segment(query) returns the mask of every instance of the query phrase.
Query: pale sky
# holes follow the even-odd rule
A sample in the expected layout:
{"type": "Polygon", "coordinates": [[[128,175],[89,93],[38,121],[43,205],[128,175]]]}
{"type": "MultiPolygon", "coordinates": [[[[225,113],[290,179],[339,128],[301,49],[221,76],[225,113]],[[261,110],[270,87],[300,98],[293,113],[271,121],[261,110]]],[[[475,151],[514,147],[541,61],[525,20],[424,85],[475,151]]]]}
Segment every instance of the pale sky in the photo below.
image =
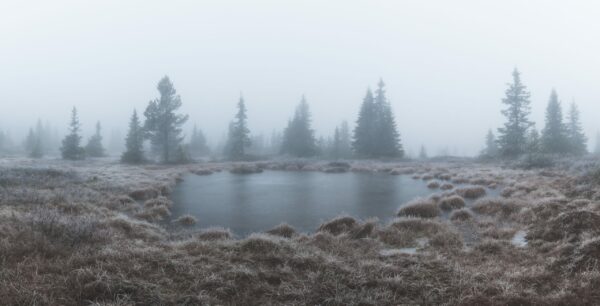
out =
{"type": "Polygon", "coordinates": [[[250,127],[253,133],[270,135],[273,128],[281,131],[304,93],[313,111],[313,122],[318,135],[328,135],[339,122],[346,119],[353,125],[367,86],[374,88],[380,77],[385,81],[404,146],[415,155],[422,143],[432,155],[446,147],[450,153],[472,155],[481,150],[486,130],[502,125],[501,100],[512,70],[517,66],[532,95],[533,118],[542,129],[545,106],[552,88],[556,89],[565,109],[573,99],[579,104],[582,120],[592,147],[600,124],[600,3],[596,1],[348,1],[63,1],[1,1],[0,7],[0,129],[10,129],[13,134],[32,125],[40,117],[66,130],[71,107],[76,106],[88,135],[98,119],[104,123],[106,139],[110,130],[119,127],[124,131],[133,107],[142,113],[148,101],[157,97],[156,84],[164,74],[171,78],[183,102],[182,112],[190,114],[190,126],[195,122],[207,133],[213,144],[225,133],[241,91],[247,104],[250,127]]]}

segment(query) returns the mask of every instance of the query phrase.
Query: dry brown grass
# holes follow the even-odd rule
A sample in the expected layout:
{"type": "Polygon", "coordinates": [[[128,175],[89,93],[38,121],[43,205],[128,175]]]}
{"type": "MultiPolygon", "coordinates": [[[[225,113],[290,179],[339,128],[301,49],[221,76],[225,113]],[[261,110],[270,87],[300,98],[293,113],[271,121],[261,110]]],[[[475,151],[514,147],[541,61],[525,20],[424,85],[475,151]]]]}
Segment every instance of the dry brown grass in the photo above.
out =
{"type": "Polygon", "coordinates": [[[484,187],[476,186],[473,186],[469,187],[463,187],[456,189],[456,193],[461,196],[465,198],[472,199],[480,198],[486,194],[486,191],[484,187]]]}
{"type": "Polygon", "coordinates": [[[460,196],[456,195],[446,197],[442,198],[439,202],[439,207],[443,210],[450,211],[448,210],[460,209],[464,207],[465,207],[466,203],[464,199],[460,196]]]}
{"type": "Polygon", "coordinates": [[[430,199],[418,198],[406,204],[400,208],[397,214],[399,216],[415,217],[428,218],[434,218],[440,216],[440,211],[437,204],[434,200],[430,199]]]}
{"type": "MultiPolygon", "coordinates": [[[[236,239],[229,230],[218,228],[169,232],[167,224],[151,217],[148,222],[134,217],[156,208],[167,209],[157,215],[166,215],[170,204],[164,197],[180,173],[189,172],[189,167],[167,168],[160,166],[121,167],[106,165],[82,169],[60,164],[68,170],[42,169],[6,170],[0,166],[0,296],[6,305],[595,305],[600,291],[599,212],[592,210],[594,203],[582,200],[573,192],[572,177],[557,171],[548,177],[524,170],[505,170],[470,164],[436,166],[426,165],[373,165],[366,163],[351,166],[366,171],[388,168],[434,176],[438,179],[466,179],[475,182],[480,175],[486,180],[496,180],[489,172],[504,176],[506,181],[532,181],[504,199],[480,199],[474,206],[475,218],[465,209],[455,210],[448,221],[444,219],[401,218],[384,225],[343,216],[326,222],[313,235],[295,234],[286,225],[279,226],[268,233],[236,239]],[[529,246],[517,248],[508,241],[516,228],[528,228],[529,246]],[[417,254],[402,253],[401,248],[417,247],[417,254]],[[132,201],[131,190],[140,191],[136,198],[144,204],[132,201]],[[466,239],[465,228],[479,239],[466,239]],[[558,197],[561,193],[569,195],[566,199],[558,197]]],[[[580,193],[594,195],[596,186],[590,185],[580,193]]],[[[412,204],[437,204],[433,199],[422,199],[412,204]]],[[[214,165],[215,169],[227,169],[228,165],[214,165]]],[[[272,167],[284,168],[286,164],[280,163],[272,167]]]]}

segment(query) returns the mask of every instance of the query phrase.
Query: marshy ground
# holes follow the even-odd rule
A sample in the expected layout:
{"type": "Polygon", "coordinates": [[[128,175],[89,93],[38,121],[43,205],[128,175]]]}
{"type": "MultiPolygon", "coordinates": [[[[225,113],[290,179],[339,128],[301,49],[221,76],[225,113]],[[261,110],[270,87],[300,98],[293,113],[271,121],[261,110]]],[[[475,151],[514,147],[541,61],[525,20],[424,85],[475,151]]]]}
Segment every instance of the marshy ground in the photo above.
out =
{"type": "Polygon", "coordinates": [[[199,164],[176,166],[126,166],[103,160],[78,164],[52,160],[2,159],[0,163],[0,296],[6,305],[259,305],[370,305],[435,304],[464,305],[596,304],[600,297],[600,184],[595,172],[597,160],[564,161],[551,168],[528,170],[497,164],[481,164],[469,161],[427,163],[407,162],[400,163],[356,162],[331,164],[315,162],[269,162],[238,164],[199,164]],[[268,231],[240,238],[223,228],[194,229],[195,217],[188,216],[171,219],[169,192],[185,174],[209,175],[216,171],[254,173],[265,169],[284,171],[377,171],[426,181],[432,195],[398,205],[397,219],[384,224],[376,220],[358,220],[344,215],[326,222],[311,233],[299,233],[284,223],[268,231]],[[485,191],[497,190],[497,197],[485,191]]]}

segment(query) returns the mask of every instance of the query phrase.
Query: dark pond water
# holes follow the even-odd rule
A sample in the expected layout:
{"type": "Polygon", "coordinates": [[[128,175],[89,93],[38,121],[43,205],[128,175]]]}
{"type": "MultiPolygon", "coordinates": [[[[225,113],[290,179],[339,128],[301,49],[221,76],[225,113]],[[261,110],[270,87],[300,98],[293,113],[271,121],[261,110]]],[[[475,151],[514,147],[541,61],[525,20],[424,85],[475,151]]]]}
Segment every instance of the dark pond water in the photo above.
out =
{"type": "Polygon", "coordinates": [[[378,217],[382,222],[391,219],[401,204],[419,196],[430,195],[433,191],[428,189],[425,182],[405,176],[395,176],[379,173],[353,173],[329,174],[318,172],[301,172],[267,171],[259,174],[239,175],[223,172],[205,176],[190,175],[177,185],[171,196],[175,204],[172,209],[173,218],[186,214],[194,215],[198,220],[197,226],[202,227],[218,226],[229,228],[237,235],[245,235],[250,233],[268,230],[283,222],[290,224],[298,230],[304,232],[313,232],[322,222],[342,214],[346,214],[359,218],[378,217]]]}

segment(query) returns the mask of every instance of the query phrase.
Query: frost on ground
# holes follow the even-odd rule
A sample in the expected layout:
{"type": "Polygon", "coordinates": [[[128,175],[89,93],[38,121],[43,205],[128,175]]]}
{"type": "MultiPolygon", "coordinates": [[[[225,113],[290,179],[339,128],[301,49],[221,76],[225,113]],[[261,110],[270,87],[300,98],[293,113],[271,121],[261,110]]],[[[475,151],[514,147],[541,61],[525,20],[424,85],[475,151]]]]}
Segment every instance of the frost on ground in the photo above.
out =
{"type": "Polygon", "coordinates": [[[301,234],[285,223],[267,232],[240,239],[224,228],[190,229],[193,218],[169,219],[171,203],[167,195],[186,172],[202,175],[237,169],[312,171],[325,171],[336,165],[303,161],[242,164],[199,164],[176,166],[125,166],[106,160],[82,163],[4,159],[0,161],[0,295],[4,305],[77,305],[94,303],[99,305],[214,304],[260,305],[264,304],[329,305],[461,304],[466,305],[501,304],[595,304],[600,290],[600,187],[597,175],[582,173],[588,166],[566,161],[553,169],[527,170],[466,162],[446,163],[399,163],[355,162],[343,167],[348,171],[373,171],[407,175],[447,187],[431,190],[442,193],[415,201],[394,220],[386,224],[342,216],[325,223],[312,234],[301,234]],[[498,195],[484,195],[478,187],[498,188],[498,195]],[[465,185],[474,186],[469,189],[455,189],[465,185]]]}

